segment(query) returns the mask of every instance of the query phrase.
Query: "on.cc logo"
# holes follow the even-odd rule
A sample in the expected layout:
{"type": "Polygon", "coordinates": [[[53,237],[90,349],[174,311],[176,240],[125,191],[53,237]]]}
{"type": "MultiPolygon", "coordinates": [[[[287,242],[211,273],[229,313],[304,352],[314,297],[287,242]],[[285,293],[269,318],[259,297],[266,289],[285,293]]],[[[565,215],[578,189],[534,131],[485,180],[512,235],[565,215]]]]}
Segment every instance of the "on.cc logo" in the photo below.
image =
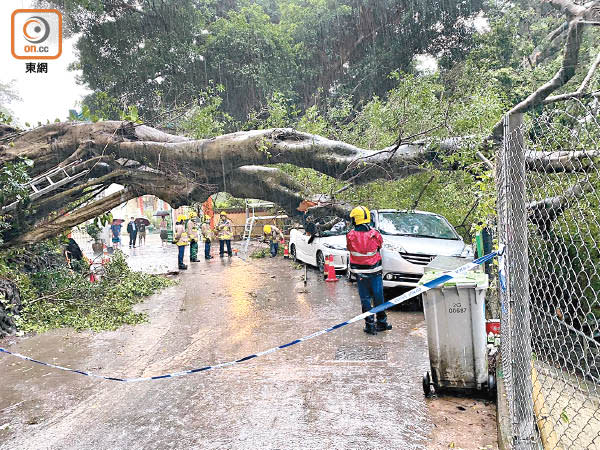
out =
{"type": "Polygon", "coordinates": [[[14,58],[31,60],[40,59],[44,60],[57,59],[62,54],[62,15],[58,10],[52,9],[18,9],[12,12],[11,21],[11,50],[14,58]]]}
{"type": "Polygon", "coordinates": [[[34,44],[38,44],[44,42],[48,37],[50,33],[50,26],[48,22],[43,18],[39,16],[33,16],[27,20],[23,26],[23,33],[27,41],[34,44]]]}

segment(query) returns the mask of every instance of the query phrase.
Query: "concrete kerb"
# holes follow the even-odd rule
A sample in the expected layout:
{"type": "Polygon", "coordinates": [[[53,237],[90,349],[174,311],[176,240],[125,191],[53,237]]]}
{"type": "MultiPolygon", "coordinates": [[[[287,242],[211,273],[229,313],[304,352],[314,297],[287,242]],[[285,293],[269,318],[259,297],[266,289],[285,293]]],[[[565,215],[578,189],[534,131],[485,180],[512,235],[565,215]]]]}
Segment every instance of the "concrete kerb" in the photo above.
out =
{"type": "MultiPolygon", "coordinates": [[[[498,446],[499,450],[513,450],[511,428],[511,419],[508,406],[508,402],[502,367],[501,355],[498,356],[496,371],[497,393],[497,415],[496,413],[497,424],[498,446]]],[[[538,430],[536,426],[535,441],[534,448],[542,450],[544,449],[542,442],[537,432],[538,430]]]]}
{"type": "Polygon", "coordinates": [[[497,420],[497,424],[498,444],[499,450],[512,450],[510,417],[502,368],[501,356],[498,357],[496,371],[497,393],[497,412],[496,416],[497,420]]]}

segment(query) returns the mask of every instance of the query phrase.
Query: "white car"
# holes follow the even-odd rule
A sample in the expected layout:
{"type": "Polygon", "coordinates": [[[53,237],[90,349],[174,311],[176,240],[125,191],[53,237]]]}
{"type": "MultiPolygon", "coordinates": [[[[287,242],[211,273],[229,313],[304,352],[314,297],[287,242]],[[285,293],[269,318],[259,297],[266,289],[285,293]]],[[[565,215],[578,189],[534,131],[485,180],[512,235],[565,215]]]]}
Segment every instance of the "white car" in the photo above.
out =
{"type": "Polygon", "coordinates": [[[325,232],[322,236],[314,237],[310,243],[308,243],[310,236],[306,233],[304,229],[292,229],[290,232],[289,247],[291,257],[295,260],[301,261],[310,265],[318,267],[320,271],[324,270],[325,256],[333,255],[335,269],[342,271],[347,269],[349,254],[346,248],[346,234],[347,230],[342,229],[337,232],[325,232]]]}
{"type": "MultiPolygon", "coordinates": [[[[383,283],[384,287],[415,287],[424,273],[424,267],[437,256],[451,256],[464,257],[466,262],[472,260],[473,254],[471,246],[466,244],[448,221],[442,215],[421,211],[386,210],[371,210],[371,226],[381,232],[383,238],[382,257],[383,283]]],[[[346,230],[342,229],[337,233],[325,232],[323,236],[315,237],[309,245],[309,237],[303,229],[292,229],[290,235],[290,251],[292,258],[317,267],[322,271],[325,255],[334,255],[334,266],[337,271],[345,270],[348,279],[352,280],[354,276],[349,269],[349,254],[346,247],[346,230]]]]}
{"type": "Polygon", "coordinates": [[[446,219],[442,215],[421,211],[388,210],[371,210],[371,226],[379,230],[382,235],[384,244],[382,250],[383,283],[385,287],[413,287],[417,285],[424,272],[424,267],[428,264],[437,256],[456,256],[472,260],[473,251],[471,246],[465,244],[460,236],[446,219]]]}

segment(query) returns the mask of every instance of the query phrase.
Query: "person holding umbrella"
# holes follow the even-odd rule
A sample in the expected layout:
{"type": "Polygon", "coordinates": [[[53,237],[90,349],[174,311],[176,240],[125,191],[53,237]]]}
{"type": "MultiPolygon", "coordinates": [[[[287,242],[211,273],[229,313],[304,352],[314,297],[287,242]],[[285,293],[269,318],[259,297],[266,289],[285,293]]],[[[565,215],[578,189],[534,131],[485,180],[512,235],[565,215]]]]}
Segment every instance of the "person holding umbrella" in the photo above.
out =
{"type": "Polygon", "coordinates": [[[144,241],[144,245],[145,245],[146,235],[146,228],[150,223],[149,219],[143,218],[136,218],[135,222],[138,228],[138,245],[141,246],[142,244],[142,240],[144,241]]]}
{"type": "Polygon", "coordinates": [[[121,219],[114,219],[111,226],[112,240],[113,246],[115,249],[119,248],[121,241],[120,237],[121,229],[122,228],[121,223],[124,221],[121,219]]]}

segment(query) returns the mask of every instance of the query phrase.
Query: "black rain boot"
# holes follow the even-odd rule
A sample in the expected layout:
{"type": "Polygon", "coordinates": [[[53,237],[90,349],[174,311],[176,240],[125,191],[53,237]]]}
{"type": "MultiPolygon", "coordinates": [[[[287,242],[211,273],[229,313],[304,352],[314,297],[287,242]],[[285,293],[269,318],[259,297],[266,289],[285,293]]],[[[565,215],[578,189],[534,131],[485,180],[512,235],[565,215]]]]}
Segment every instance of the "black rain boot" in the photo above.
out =
{"type": "Polygon", "coordinates": [[[376,327],[376,331],[378,332],[390,330],[392,329],[392,325],[387,323],[387,321],[385,322],[377,322],[376,327]]]}
{"type": "Polygon", "coordinates": [[[376,328],[374,323],[372,322],[366,322],[363,331],[368,334],[375,335],[377,334],[376,328]]]}

